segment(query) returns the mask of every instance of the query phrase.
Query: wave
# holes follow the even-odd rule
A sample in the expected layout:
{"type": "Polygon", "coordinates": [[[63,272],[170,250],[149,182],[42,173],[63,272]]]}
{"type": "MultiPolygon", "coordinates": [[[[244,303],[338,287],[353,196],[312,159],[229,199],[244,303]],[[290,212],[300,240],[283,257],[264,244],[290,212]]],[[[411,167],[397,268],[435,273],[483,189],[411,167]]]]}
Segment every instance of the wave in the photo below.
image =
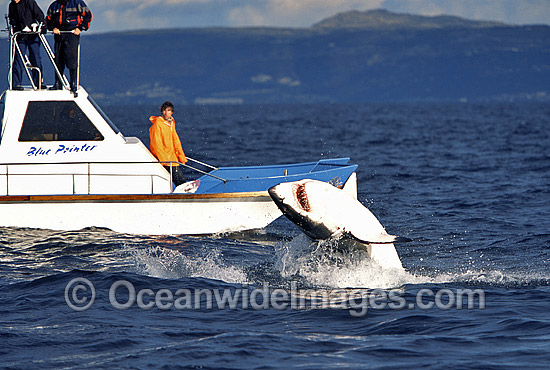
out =
{"type": "MultiPolygon", "coordinates": [[[[144,276],[166,279],[201,278],[233,284],[245,284],[260,285],[267,283],[274,287],[285,287],[294,280],[302,287],[317,289],[374,288],[389,289],[411,285],[456,283],[477,286],[490,286],[507,288],[550,286],[550,275],[536,266],[516,266],[500,265],[482,260],[479,264],[463,263],[459,260],[451,263],[432,246],[424,246],[422,252],[400,251],[405,270],[383,269],[371,260],[365,251],[341,249],[334,241],[313,242],[301,233],[293,234],[293,228],[280,227],[258,233],[228,234],[215,237],[189,237],[185,236],[153,237],[124,235],[105,230],[92,229],[75,232],[59,232],[12,228],[2,228],[2,245],[3,261],[1,282],[9,284],[19,281],[31,281],[57,273],[75,270],[98,271],[109,273],[129,272],[144,276]]],[[[462,245],[451,253],[460,253],[462,245]]],[[[479,253],[490,250],[485,247],[479,253]]],[[[498,249],[492,254],[501,254],[498,249]]]]}
{"type": "Polygon", "coordinates": [[[390,289],[412,285],[456,283],[477,286],[512,287],[531,286],[550,286],[550,275],[540,272],[523,272],[484,268],[453,271],[415,266],[408,267],[406,256],[403,262],[405,269],[385,269],[371,260],[365,251],[354,249],[341,249],[336,241],[313,241],[303,234],[299,234],[288,240],[281,239],[269,245],[223,239],[198,238],[185,246],[174,248],[163,243],[148,246],[126,245],[125,252],[131,257],[127,266],[134,266],[135,273],[147,276],[168,279],[179,279],[187,277],[197,277],[221,281],[232,284],[247,284],[260,285],[267,283],[274,287],[288,286],[289,282],[295,281],[304,287],[316,289],[343,289],[347,288],[390,289]]]}
{"type": "Polygon", "coordinates": [[[137,273],[153,277],[169,279],[178,279],[184,277],[200,277],[232,283],[248,283],[247,276],[243,269],[237,266],[227,265],[221,258],[222,254],[219,248],[207,249],[205,254],[186,254],[179,250],[171,249],[158,246],[139,248],[128,247],[128,251],[134,261],[135,268],[137,273]]]}
{"type": "Polygon", "coordinates": [[[530,286],[545,286],[550,285],[550,275],[538,272],[525,272],[493,270],[488,269],[460,271],[455,272],[435,270],[427,272],[422,269],[418,271],[411,270],[385,269],[371,260],[366,252],[358,250],[340,250],[329,242],[313,242],[304,235],[300,235],[288,242],[279,243],[275,251],[275,257],[274,268],[286,279],[300,279],[314,287],[388,289],[400,287],[404,285],[459,283],[474,285],[485,285],[505,287],[530,286]]]}

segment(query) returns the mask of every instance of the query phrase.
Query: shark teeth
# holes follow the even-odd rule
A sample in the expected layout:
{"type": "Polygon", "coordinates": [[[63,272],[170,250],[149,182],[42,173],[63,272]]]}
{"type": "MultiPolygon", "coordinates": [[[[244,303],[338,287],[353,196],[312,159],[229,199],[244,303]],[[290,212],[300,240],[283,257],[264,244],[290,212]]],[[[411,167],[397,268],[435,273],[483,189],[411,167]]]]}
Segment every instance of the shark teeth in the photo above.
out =
{"type": "Polygon", "coordinates": [[[297,200],[300,206],[304,211],[308,212],[311,210],[307,195],[305,188],[305,184],[299,184],[294,187],[294,192],[297,200]]]}

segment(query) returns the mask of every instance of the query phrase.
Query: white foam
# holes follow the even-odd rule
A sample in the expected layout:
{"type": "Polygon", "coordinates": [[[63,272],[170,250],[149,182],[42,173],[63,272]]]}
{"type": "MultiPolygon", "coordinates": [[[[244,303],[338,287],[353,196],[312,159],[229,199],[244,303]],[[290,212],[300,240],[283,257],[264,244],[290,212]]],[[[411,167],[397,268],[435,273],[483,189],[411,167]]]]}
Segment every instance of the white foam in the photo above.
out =
{"type": "Polygon", "coordinates": [[[549,282],[550,278],[547,274],[531,272],[520,272],[516,271],[506,272],[499,270],[466,270],[468,271],[454,273],[450,272],[446,273],[442,273],[432,278],[427,277],[425,282],[432,283],[444,283],[453,282],[473,284],[484,284],[509,287],[507,286],[523,286],[531,284],[538,284],[542,282],[549,282]]]}
{"type": "Polygon", "coordinates": [[[176,279],[184,277],[201,277],[211,279],[224,281],[230,283],[248,283],[247,276],[245,272],[239,267],[225,265],[221,258],[221,252],[216,249],[210,249],[206,255],[187,255],[178,250],[156,246],[145,248],[135,248],[132,253],[138,273],[154,277],[176,279]]]}
{"type": "MultiPolygon", "coordinates": [[[[399,287],[408,284],[429,284],[462,283],[476,285],[484,284],[500,286],[523,286],[533,284],[548,284],[550,276],[544,273],[509,271],[503,271],[496,269],[469,269],[465,271],[446,271],[436,270],[428,273],[420,271],[412,273],[405,269],[383,268],[371,259],[365,251],[354,249],[343,252],[331,244],[339,241],[330,241],[312,242],[307,236],[300,234],[288,242],[281,242],[275,246],[275,259],[274,268],[286,279],[303,279],[314,287],[387,289],[399,287]]],[[[406,269],[406,259],[404,263],[406,269]]]]}
{"type": "Polygon", "coordinates": [[[311,285],[319,287],[342,288],[380,288],[385,289],[397,287],[410,283],[418,283],[418,278],[402,269],[390,268],[383,268],[370,259],[366,251],[356,250],[340,251],[328,242],[312,242],[304,235],[299,235],[289,242],[281,243],[276,247],[275,261],[274,266],[279,272],[283,278],[292,278],[298,276],[307,280],[311,285]]]}
{"type": "MultiPolygon", "coordinates": [[[[343,289],[347,288],[388,289],[400,287],[407,284],[431,284],[462,283],[475,285],[484,284],[500,286],[523,286],[533,284],[549,284],[550,276],[544,273],[505,271],[495,269],[456,271],[406,271],[407,265],[404,259],[404,269],[383,268],[369,258],[366,251],[358,250],[341,251],[329,241],[313,242],[303,234],[299,234],[290,241],[279,242],[274,245],[275,254],[273,268],[285,280],[300,280],[315,288],[343,289]]],[[[210,245],[208,252],[192,254],[168,247],[154,246],[144,248],[131,246],[127,248],[131,257],[130,265],[133,265],[138,273],[158,278],[177,279],[184,277],[200,277],[237,284],[248,284],[259,279],[253,276],[249,277],[243,266],[238,266],[223,260],[221,250],[210,245]]]]}

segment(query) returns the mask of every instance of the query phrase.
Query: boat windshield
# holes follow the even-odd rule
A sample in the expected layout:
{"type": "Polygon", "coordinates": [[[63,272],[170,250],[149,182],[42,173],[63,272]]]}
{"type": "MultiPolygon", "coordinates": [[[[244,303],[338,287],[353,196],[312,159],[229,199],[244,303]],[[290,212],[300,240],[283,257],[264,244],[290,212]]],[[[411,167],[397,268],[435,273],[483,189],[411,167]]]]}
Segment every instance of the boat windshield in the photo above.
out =
{"type": "Polygon", "coordinates": [[[119,129],[117,127],[111,120],[103,111],[90,95],[88,95],[88,99],[94,107],[100,114],[105,121],[106,121],[116,134],[121,134],[119,129]]]}
{"type": "Polygon", "coordinates": [[[19,136],[19,142],[34,141],[77,141],[104,140],[103,135],[99,132],[95,126],[74,101],[29,101],[19,136]]]}

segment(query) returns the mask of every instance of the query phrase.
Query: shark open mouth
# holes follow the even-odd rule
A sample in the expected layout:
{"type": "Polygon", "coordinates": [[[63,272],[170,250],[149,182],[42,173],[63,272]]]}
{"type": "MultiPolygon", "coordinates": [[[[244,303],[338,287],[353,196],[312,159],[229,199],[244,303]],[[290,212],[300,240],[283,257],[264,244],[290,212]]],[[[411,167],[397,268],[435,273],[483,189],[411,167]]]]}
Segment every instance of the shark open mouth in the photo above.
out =
{"type": "Polygon", "coordinates": [[[305,211],[308,212],[310,211],[310,206],[305,188],[305,184],[300,184],[296,186],[295,187],[295,195],[301,208],[305,211]]]}

